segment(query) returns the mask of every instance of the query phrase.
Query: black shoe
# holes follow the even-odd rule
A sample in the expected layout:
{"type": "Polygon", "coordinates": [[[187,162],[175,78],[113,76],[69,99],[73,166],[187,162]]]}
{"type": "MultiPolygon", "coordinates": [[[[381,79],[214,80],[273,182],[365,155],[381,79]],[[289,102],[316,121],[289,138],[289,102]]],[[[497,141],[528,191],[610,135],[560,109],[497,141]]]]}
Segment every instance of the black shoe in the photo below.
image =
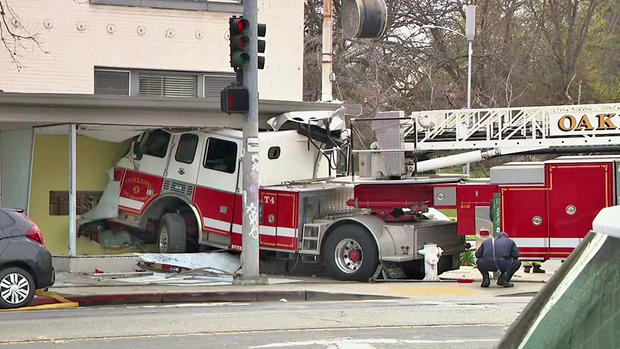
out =
{"type": "Polygon", "coordinates": [[[545,273],[545,270],[541,269],[541,267],[540,266],[536,267],[538,266],[534,266],[533,271],[533,273],[545,273]]]}
{"type": "MultiPolygon", "coordinates": [[[[532,267],[530,266],[525,266],[524,268],[524,272],[527,273],[529,273],[532,267]]],[[[536,269],[534,269],[534,272],[536,272],[536,269]]]]}
{"type": "Polygon", "coordinates": [[[487,272],[482,274],[482,284],[481,282],[480,287],[489,287],[489,286],[491,283],[491,279],[489,279],[489,273],[487,272]]]}
{"type": "Polygon", "coordinates": [[[514,287],[514,284],[507,281],[500,277],[498,280],[497,285],[500,286],[508,288],[510,287],[514,287]]]}

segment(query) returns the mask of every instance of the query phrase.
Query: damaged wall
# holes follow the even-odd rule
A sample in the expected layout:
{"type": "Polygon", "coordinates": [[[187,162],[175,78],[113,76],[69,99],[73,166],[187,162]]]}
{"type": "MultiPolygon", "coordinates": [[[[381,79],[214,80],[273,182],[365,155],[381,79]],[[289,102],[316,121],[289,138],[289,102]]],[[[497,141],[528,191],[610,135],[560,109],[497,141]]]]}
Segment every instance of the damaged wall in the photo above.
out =
{"type": "MultiPolygon", "coordinates": [[[[47,247],[53,255],[63,255],[68,253],[68,215],[50,215],[50,191],[67,191],[69,180],[69,151],[68,136],[58,136],[36,135],[35,141],[30,201],[30,216],[37,223],[41,230],[47,247]]],[[[114,143],[97,140],[87,137],[77,136],[77,191],[103,191],[108,183],[107,169],[112,168],[128,147],[128,143],[114,143]]],[[[100,248],[98,244],[81,237],[77,242],[77,254],[104,254],[104,250],[100,248]]]]}

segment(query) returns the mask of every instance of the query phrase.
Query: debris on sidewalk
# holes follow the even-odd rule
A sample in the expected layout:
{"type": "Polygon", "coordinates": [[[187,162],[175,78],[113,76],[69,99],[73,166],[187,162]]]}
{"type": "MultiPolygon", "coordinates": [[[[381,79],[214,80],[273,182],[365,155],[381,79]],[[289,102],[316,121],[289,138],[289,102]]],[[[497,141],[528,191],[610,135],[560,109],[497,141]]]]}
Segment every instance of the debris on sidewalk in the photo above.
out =
{"type": "Polygon", "coordinates": [[[210,253],[192,253],[170,254],[141,254],[138,263],[138,267],[150,270],[159,271],[174,271],[178,272],[195,271],[202,272],[209,275],[228,275],[232,276],[241,267],[241,263],[239,255],[226,252],[212,252],[210,253]]]}
{"type": "Polygon", "coordinates": [[[94,276],[102,278],[114,279],[131,278],[154,275],[153,274],[153,272],[147,271],[138,271],[134,272],[127,272],[105,273],[107,272],[96,273],[92,276],[94,276]]]}

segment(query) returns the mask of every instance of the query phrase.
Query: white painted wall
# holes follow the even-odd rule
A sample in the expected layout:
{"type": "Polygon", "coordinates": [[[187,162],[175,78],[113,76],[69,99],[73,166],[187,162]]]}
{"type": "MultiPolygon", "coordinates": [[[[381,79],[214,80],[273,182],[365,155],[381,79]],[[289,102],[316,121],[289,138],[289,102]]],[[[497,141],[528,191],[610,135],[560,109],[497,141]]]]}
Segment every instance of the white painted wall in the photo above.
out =
{"type": "MultiPolygon", "coordinates": [[[[18,72],[6,51],[0,47],[0,90],[7,92],[50,93],[75,93],[92,94],[94,90],[93,71],[95,66],[126,68],[220,72],[233,72],[229,66],[228,19],[232,13],[147,8],[90,4],[88,0],[21,0],[9,2],[31,33],[39,33],[43,51],[31,43],[19,50],[24,68],[18,72]],[[145,35],[138,34],[137,26],[144,26],[145,35]],[[115,28],[112,34],[106,30],[108,24],[115,28]],[[165,37],[169,29],[175,33],[173,37],[165,37]],[[78,29],[79,25],[85,26],[83,32],[78,29]],[[52,24],[48,30],[43,23],[52,24]]],[[[259,21],[267,24],[266,68],[259,75],[260,98],[265,99],[302,100],[302,77],[304,2],[297,0],[259,0],[259,21]]]]}

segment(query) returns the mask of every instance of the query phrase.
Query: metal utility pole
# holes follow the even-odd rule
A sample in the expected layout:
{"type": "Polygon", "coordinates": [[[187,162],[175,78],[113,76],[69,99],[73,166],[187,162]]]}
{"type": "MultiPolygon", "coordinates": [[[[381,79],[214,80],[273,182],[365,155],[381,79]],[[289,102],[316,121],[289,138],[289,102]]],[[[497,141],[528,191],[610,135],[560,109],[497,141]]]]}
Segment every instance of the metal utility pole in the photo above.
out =
{"type": "Polygon", "coordinates": [[[321,101],[326,102],[331,102],[333,99],[332,83],[331,79],[332,71],[333,49],[332,38],[332,25],[333,21],[332,6],[332,0],[324,0],[324,8],[322,30],[322,85],[321,101]]]}
{"type": "Polygon", "coordinates": [[[471,72],[472,64],[472,53],[473,55],[472,41],[468,41],[468,71],[467,102],[467,109],[471,109],[471,86],[472,70],[471,72]]]}
{"type": "MultiPolygon", "coordinates": [[[[466,38],[468,42],[468,68],[467,105],[467,109],[471,109],[471,91],[472,73],[472,69],[473,41],[475,37],[475,5],[468,5],[466,9],[466,38]]],[[[470,174],[470,163],[465,164],[464,173],[469,176],[470,174]]]]}
{"type": "Polygon", "coordinates": [[[243,186],[242,198],[243,202],[242,241],[242,270],[241,275],[235,278],[234,283],[243,285],[266,284],[266,278],[259,275],[259,189],[258,101],[258,53],[257,0],[244,0],[243,16],[250,23],[248,33],[249,45],[248,52],[250,56],[249,65],[244,69],[243,78],[244,85],[247,89],[249,96],[249,106],[243,125],[243,155],[242,160],[243,176],[242,180],[243,186]]]}
{"type": "Polygon", "coordinates": [[[468,75],[467,98],[467,109],[471,109],[471,94],[472,64],[472,60],[473,50],[472,46],[475,35],[475,5],[468,5],[466,9],[466,33],[465,37],[468,42],[468,75]]]}
{"type": "Polygon", "coordinates": [[[76,184],[76,169],[77,165],[76,156],[76,124],[69,124],[69,162],[70,166],[69,185],[69,256],[74,257],[76,256],[76,241],[77,237],[76,220],[77,193],[76,184]]]}

